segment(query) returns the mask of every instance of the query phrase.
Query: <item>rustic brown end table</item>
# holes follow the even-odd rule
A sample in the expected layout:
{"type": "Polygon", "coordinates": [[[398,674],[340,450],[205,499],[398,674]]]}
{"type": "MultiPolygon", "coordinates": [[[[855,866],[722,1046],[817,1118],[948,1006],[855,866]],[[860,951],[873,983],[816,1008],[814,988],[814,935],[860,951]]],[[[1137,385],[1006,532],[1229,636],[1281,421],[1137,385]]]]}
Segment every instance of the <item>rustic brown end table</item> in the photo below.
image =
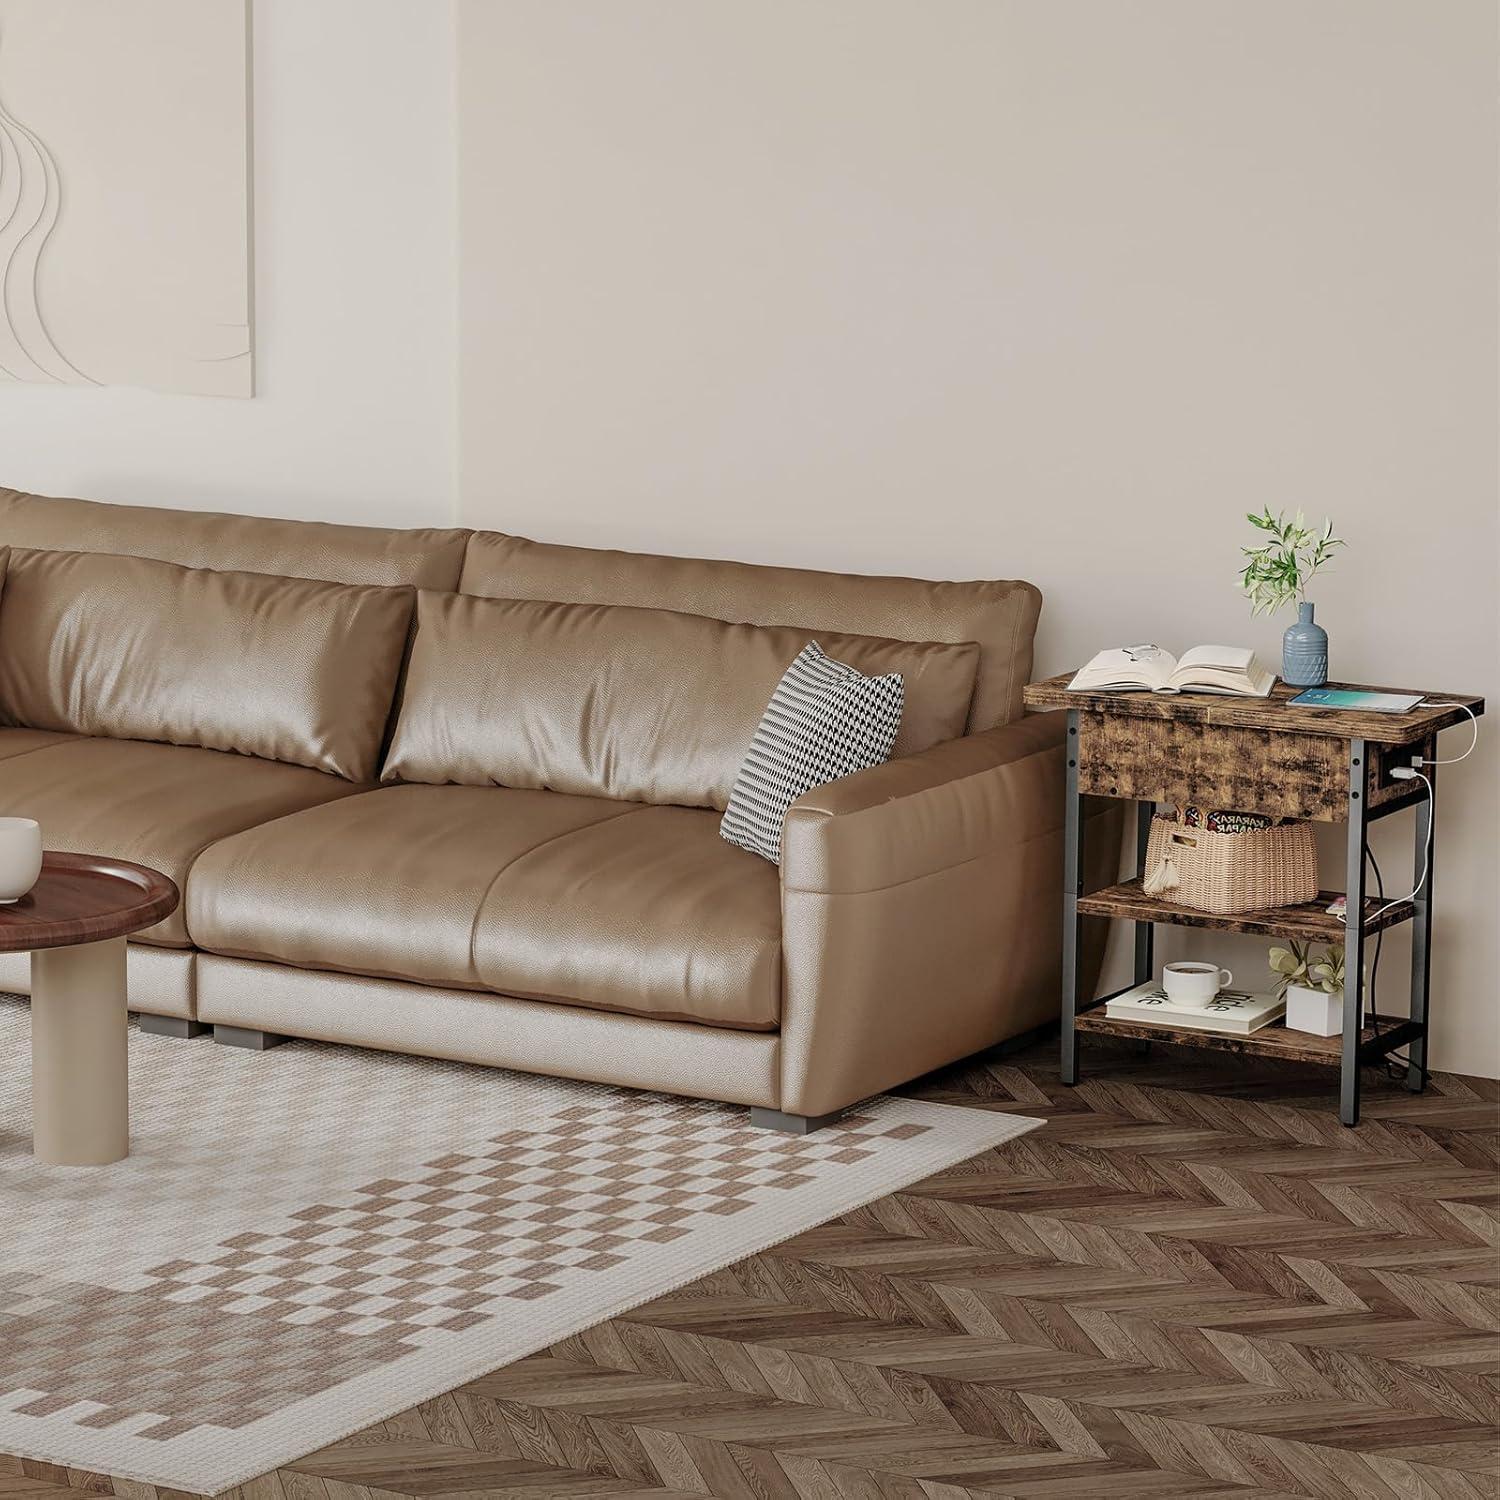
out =
{"type": "Polygon", "coordinates": [[[54,1165],[102,1165],[125,1158],[129,1149],[125,935],[150,926],[175,910],[180,894],[171,878],[146,866],[93,855],[46,852],[41,873],[30,894],[0,908],[0,952],[31,951],[31,1018],[33,1149],[37,1160],[54,1165]]]}
{"type": "Polygon", "coordinates": [[[1407,1088],[1420,1092],[1426,1077],[1432,912],[1432,844],[1438,732],[1483,714],[1483,698],[1446,692],[1424,695],[1441,703],[1394,715],[1293,706],[1287,701],[1302,690],[1279,682],[1268,699],[1211,695],[1067,691],[1070,673],[1033,684],[1024,691],[1027,708],[1068,712],[1061,1071],[1064,1084],[1077,1082],[1079,1032],[1116,1035],[1332,1065],[1341,1069],[1340,1118],[1348,1126],[1359,1122],[1359,1066],[1407,1047],[1407,1088]],[[1093,1001],[1077,994],[1079,922],[1089,916],[1128,920],[1135,924],[1134,985],[1153,978],[1153,927],[1160,923],[1343,944],[1346,953],[1343,1034],[1325,1039],[1276,1024],[1243,1037],[1109,1018],[1102,1008],[1126,989],[1093,1001]],[[1348,825],[1346,867],[1347,921],[1328,913],[1334,891],[1301,905],[1221,916],[1182,907],[1141,891],[1147,840],[1156,803],[1189,804],[1348,825]],[[1082,889],[1082,796],[1136,801],[1138,877],[1092,892],[1082,889]],[[1410,1015],[1364,1023],[1364,952],[1367,939],[1386,927],[1412,922],[1410,1015]],[[1369,822],[1409,808],[1415,809],[1413,887],[1427,874],[1414,899],[1385,901],[1366,895],[1365,854],[1369,822]],[[1390,774],[1419,760],[1432,788],[1390,774]]]}

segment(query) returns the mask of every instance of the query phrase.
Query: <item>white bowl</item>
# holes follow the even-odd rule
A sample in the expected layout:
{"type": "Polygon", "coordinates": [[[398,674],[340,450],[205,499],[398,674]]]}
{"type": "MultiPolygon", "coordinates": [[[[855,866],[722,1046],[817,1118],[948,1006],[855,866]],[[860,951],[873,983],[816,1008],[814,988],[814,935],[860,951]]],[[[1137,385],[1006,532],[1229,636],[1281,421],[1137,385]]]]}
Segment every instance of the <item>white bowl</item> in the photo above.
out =
{"type": "Polygon", "coordinates": [[[0,904],[11,904],[27,894],[35,884],[41,872],[43,852],[40,825],[34,820],[17,817],[0,817],[0,904]]]}

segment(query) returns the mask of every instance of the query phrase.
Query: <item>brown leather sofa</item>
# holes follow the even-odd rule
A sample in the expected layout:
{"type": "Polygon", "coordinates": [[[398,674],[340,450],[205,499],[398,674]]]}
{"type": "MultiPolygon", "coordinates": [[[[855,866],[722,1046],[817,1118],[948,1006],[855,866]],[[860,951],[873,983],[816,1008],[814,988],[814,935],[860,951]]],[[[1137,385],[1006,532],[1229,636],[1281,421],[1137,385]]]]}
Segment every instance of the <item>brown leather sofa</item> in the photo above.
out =
{"type": "MultiPolygon", "coordinates": [[[[185,893],[180,909],[130,944],[131,1003],[149,1029],[255,1045],[297,1035],[749,1104],[760,1122],[797,1130],[880,1090],[1035,1027],[1057,1013],[1063,716],[1021,716],[1040,595],[1024,582],[938,583],[592,550],[456,529],[402,531],[107,505],[0,490],[0,813],[38,817],[48,846],[133,858],[168,872],[185,893]],[[834,655],[870,670],[902,670],[908,704],[894,760],[811,792],[791,808],[780,869],[718,837],[718,817],[749,736],[782,669],[813,635],[834,655]]],[[[26,991],[25,956],[0,957],[0,987],[26,991]]]]}

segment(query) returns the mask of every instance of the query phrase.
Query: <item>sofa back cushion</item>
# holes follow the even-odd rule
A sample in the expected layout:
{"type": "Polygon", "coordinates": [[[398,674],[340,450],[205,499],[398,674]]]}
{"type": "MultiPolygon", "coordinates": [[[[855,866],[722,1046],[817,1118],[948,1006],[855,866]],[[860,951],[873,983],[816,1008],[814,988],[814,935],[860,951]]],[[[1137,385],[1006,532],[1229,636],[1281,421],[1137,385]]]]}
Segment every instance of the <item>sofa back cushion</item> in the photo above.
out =
{"type": "Polygon", "coordinates": [[[0,543],[24,548],[134,555],[196,568],[208,567],[348,583],[450,589],[457,586],[468,532],[455,529],[393,529],[112,504],[78,499],[42,496],[0,487],[0,543]]]}
{"type": "Polygon", "coordinates": [[[762,625],[796,625],[816,634],[838,632],[909,641],[976,642],[979,648],[978,676],[967,728],[978,731],[1020,718],[1022,690],[1029,679],[1041,594],[1032,584],[1018,581],[938,582],[911,578],[868,576],[548,544],[492,532],[475,532],[470,538],[459,588],[462,592],[499,598],[555,600],[658,608],[762,625]]]}
{"type": "Polygon", "coordinates": [[[413,607],[412,589],[355,586],[250,573],[193,569],[136,557],[12,549],[0,607],[0,715],[7,724],[95,736],[158,741],[232,751],[328,771],[352,780],[373,780],[413,607]]]}
{"type": "MultiPolygon", "coordinates": [[[[490,599],[424,592],[418,598],[418,623],[401,711],[381,779],[536,788],[660,804],[725,808],[737,771],[778,680],[812,636],[806,628],[753,626],[660,609],[490,599]]],[[[911,754],[962,733],[975,683],[979,649],[972,643],[917,643],[819,631],[816,637],[829,655],[868,674],[901,672],[907,705],[894,753],[911,754]]]]}

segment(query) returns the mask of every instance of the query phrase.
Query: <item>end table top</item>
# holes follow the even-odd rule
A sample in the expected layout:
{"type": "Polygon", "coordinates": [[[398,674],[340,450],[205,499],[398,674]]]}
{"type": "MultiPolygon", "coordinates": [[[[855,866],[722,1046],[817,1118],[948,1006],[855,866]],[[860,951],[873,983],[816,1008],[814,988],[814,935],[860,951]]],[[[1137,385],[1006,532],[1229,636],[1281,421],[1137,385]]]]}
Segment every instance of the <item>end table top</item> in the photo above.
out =
{"type": "Polygon", "coordinates": [[[0,904],[0,952],[28,951],[101,941],[135,932],[160,921],[179,905],[179,890],[168,876],[150,867],[103,856],[48,851],[44,855],[41,875],[30,893],[11,904],[0,904]]]}
{"type": "MultiPolygon", "coordinates": [[[[1291,706],[1288,700],[1304,690],[1278,680],[1267,699],[1187,692],[1174,694],[1145,691],[1067,691],[1067,685],[1075,674],[1068,672],[1028,685],[1023,698],[1027,708],[1080,710],[1129,717],[1277,731],[1395,745],[1417,744],[1441,729],[1469,722],[1462,708],[1418,706],[1403,714],[1291,706]]],[[[1484,698],[1464,693],[1428,692],[1423,696],[1444,702],[1463,704],[1477,716],[1484,714],[1484,698]]],[[[1417,693],[1417,689],[1371,688],[1364,685],[1330,682],[1327,687],[1356,691],[1417,693]]]]}

